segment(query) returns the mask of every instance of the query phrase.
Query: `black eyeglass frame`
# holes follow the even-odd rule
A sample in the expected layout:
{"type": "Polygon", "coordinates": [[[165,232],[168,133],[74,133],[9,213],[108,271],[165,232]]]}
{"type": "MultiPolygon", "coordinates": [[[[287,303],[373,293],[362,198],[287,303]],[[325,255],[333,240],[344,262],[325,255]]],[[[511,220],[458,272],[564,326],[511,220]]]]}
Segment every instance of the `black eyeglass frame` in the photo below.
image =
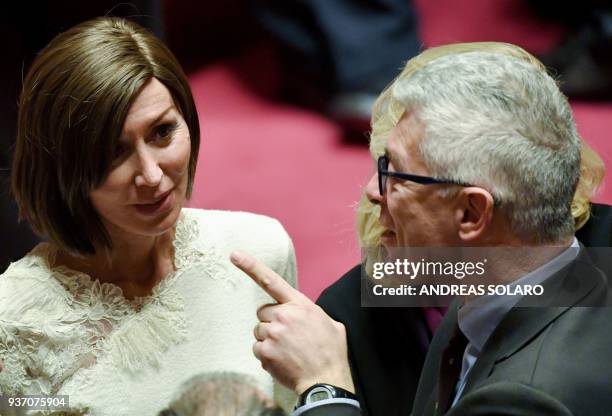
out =
{"type": "Polygon", "coordinates": [[[392,177],[413,182],[424,185],[444,184],[468,187],[475,186],[465,182],[450,179],[446,179],[426,176],[411,174],[402,172],[388,171],[389,158],[385,155],[383,155],[378,158],[377,165],[379,191],[381,196],[383,196],[386,189],[386,177],[392,177]]]}

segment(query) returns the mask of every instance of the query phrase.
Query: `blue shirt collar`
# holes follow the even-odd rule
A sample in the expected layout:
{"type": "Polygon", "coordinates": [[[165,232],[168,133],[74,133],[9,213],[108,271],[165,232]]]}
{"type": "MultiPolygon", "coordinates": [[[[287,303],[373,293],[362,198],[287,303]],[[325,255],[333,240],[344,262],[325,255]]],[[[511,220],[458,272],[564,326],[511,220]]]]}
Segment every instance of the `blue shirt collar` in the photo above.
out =
{"type": "MultiPolygon", "coordinates": [[[[483,295],[468,302],[458,310],[458,323],[459,327],[468,340],[470,344],[480,352],[488,339],[504,317],[520,300],[521,296],[495,295],[483,295]]],[[[556,273],[578,256],[580,246],[575,236],[572,244],[560,254],[548,262],[510,284],[512,286],[525,284],[530,285],[538,285],[556,273]]]]}

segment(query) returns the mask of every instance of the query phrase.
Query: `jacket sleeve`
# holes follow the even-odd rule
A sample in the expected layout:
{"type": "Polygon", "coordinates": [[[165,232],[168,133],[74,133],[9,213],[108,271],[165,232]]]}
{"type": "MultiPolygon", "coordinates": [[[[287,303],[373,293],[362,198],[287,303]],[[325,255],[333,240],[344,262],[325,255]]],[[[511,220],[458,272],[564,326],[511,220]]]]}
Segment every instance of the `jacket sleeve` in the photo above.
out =
{"type": "Polygon", "coordinates": [[[314,403],[305,405],[298,408],[290,415],[292,416],[361,416],[362,414],[359,403],[356,400],[336,398],[338,399],[332,399],[324,400],[314,403]]]}
{"type": "Polygon", "coordinates": [[[456,405],[447,412],[446,416],[462,416],[466,415],[475,416],[519,416],[528,415],[551,416],[572,416],[573,414],[563,403],[546,393],[524,384],[513,382],[501,382],[491,384],[467,394],[458,401],[456,405]]]}

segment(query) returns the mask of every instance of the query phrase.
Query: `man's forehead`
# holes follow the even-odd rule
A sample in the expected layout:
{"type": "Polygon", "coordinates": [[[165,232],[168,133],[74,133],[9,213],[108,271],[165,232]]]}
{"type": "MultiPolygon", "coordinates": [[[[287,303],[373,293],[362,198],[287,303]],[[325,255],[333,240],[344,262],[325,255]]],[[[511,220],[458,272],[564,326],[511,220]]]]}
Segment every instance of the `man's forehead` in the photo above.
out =
{"type": "Polygon", "coordinates": [[[388,140],[385,146],[385,154],[392,162],[396,162],[399,157],[401,153],[401,149],[398,149],[397,139],[393,136],[391,136],[388,140]]]}
{"type": "Polygon", "coordinates": [[[395,165],[403,165],[407,154],[415,151],[419,140],[422,136],[422,124],[410,113],[406,112],[402,117],[391,133],[385,147],[385,153],[395,165]]]}

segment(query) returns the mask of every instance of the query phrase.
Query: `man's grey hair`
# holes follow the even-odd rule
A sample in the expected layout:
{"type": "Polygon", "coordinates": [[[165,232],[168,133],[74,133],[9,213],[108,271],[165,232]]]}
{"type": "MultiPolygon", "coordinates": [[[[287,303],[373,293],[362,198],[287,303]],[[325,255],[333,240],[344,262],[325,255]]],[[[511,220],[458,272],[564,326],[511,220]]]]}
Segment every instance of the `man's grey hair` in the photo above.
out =
{"type": "Polygon", "coordinates": [[[256,387],[257,383],[250,377],[244,374],[228,372],[200,373],[186,381],[181,387],[177,397],[166,409],[159,413],[159,416],[284,416],[285,412],[256,387]]]}
{"type": "Polygon", "coordinates": [[[471,52],[440,57],[430,62],[408,79],[398,81],[393,88],[393,96],[424,125],[424,137],[420,144],[421,155],[432,176],[455,179],[485,188],[493,195],[517,236],[523,240],[535,243],[553,243],[562,241],[574,234],[574,224],[570,208],[580,174],[580,141],[568,102],[553,79],[544,71],[525,61],[508,55],[486,52],[471,52]]]}

